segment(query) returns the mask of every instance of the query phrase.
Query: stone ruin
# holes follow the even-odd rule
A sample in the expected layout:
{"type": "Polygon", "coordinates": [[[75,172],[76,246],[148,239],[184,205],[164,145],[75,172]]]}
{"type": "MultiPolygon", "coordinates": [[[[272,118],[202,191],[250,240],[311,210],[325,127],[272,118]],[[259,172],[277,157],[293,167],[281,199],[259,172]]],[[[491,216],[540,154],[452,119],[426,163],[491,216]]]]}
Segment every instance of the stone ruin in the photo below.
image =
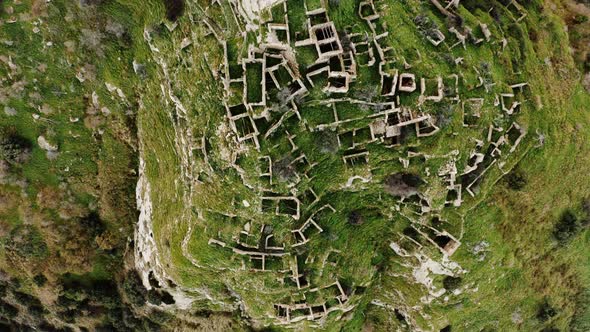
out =
{"type": "MultiPolygon", "coordinates": [[[[444,207],[460,208],[467,197],[477,196],[483,178],[494,166],[503,171],[508,156],[516,151],[527,131],[514,120],[508,127],[496,125],[485,116],[491,98],[494,106],[505,118],[513,117],[525,101],[526,82],[510,85],[504,93],[489,96],[494,83],[489,81],[480,68],[462,68],[463,58],[454,59],[457,71],[449,75],[434,73],[425,76],[412,70],[415,64],[396,53],[391,38],[396,29],[388,29],[380,13],[383,3],[377,0],[366,0],[358,3],[358,16],[366,25],[366,31],[360,32],[350,27],[338,27],[331,19],[326,1],[303,1],[304,23],[302,27],[290,24],[291,2],[280,0],[260,12],[256,19],[244,13],[239,1],[228,3],[236,23],[247,29],[235,36],[228,36],[210,15],[203,20],[211,38],[216,38],[224,57],[221,67],[210,68],[223,88],[225,117],[235,142],[240,148],[229,165],[242,175],[244,171],[237,160],[242,153],[259,155],[256,178],[264,185],[243,184],[260,193],[257,211],[265,215],[287,218],[292,226],[289,236],[280,236],[285,242],[279,244],[273,226],[244,218],[242,232],[209,239],[209,244],[240,259],[243,270],[273,275],[294,294],[282,302],[272,303],[273,312],[269,314],[275,322],[289,326],[304,320],[321,325],[333,311],[340,317],[358,305],[354,291],[344,288],[337,276],[329,283],[315,284],[306,273],[306,264],[322,260],[321,269],[337,265],[338,249],[314,257],[301,255],[298,249],[309,245],[324,232],[325,223],[337,210],[322,199],[326,194],[309,186],[322,161],[313,160],[297,142],[303,134],[333,133],[342,164],[353,174],[344,188],[371,184],[377,169],[372,163],[372,146],[378,146],[395,151],[405,146],[406,136],[414,136],[419,140],[437,136],[441,131],[440,121],[430,110],[441,103],[453,105],[461,111],[462,127],[469,128],[488,127],[483,137],[474,136],[464,164],[461,160],[465,152],[454,151],[445,155],[427,155],[411,150],[397,161],[407,171],[429,160],[440,160],[438,169],[426,169],[426,173],[438,177],[444,185],[444,201],[435,204],[428,191],[419,190],[406,183],[402,175],[388,179],[386,192],[397,197],[396,211],[411,223],[407,234],[399,233],[392,243],[400,243],[418,252],[426,252],[426,245],[436,249],[444,257],[451,257],[461,245],[461,226],[449,226],[451,222],[440,218],[439,213],[444,207]],[[359,82],[360,72],[368,68],[378,75],[376,95],[366,97],[350,93],[359,82]],[[273,155],[275,149],[282,149],[289,158],[273,155]],[[236,39],[242,45],[242,53],[235,51],[236,39]],[[369,110],[352,114],[349,109],[369,110]]],[[[433,47],[453,50],[486,45],[505,48],[505,39],[497,38],[485,23],[479,25],[429,30],[424,39],[433,47]]],[[[436,8],[446,17],[455,17],[460,0],[432,1],[436,8]]],[[[514,0],[511,6],[520,21],[526,15],[514,0]]],[[[225,4],[213,0],[204,11],[211,12],[225,4]]],[[[204,149],[206,144],[204,136],[200,146],[204,149]]]]}

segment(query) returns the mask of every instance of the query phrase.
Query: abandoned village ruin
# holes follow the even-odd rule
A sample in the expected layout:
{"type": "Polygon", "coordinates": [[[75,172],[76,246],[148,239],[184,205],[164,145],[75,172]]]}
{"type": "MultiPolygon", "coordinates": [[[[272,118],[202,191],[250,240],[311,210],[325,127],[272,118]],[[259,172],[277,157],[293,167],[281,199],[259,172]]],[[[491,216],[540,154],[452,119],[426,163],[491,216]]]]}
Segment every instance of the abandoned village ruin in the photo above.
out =
{"type": "MultiPolygon", "coordinates": [[[[238,184],[253,195],[249,197],[235,197],[225,210],[209,206],[196,206],[195,212],[204,223],[222,224],[213,234],[207,233],[207,249],[231,258],[232,266],[220,265],[219,270],[259,276],[263,281],[255,287],[262,294],[273,294],[274,301],[259,300],[256,311],[241,302],[242,310],[257,320],[293,327],[303,321],[320,326],[328,319],[340,319],[358,304],[366,284],[351,283],[340,275],[340,262],[344,253],[337,248],[314,248],[315,242],[329,243],[336,237],[332,219],[337,218],[352,229],[361,229],[373,215],[365,210],[354,210],[343,217],[335,199],[370,190],[383,211],[376,214],[385,223],[395,215],[409,225],[383,244],[391,254],[397,256],[416,285],[427,290],[420,303],[427,303],[444,295],[446,291],[433,285],[431,274],[457,276],[465,271],[450,259],[460,246],[465,216],[454,213],[468,199],[475,199],[486,176],[493,169],[505,172],[508,159],[518,148],[528,130],[513,119],[527,99],[527,82],[514,81],[499,93],[486,64],[475,65],[458,56],[472,47],[483,47],[500,54],[508,45],[502,34],[483,23],[466,23],[458,13],[460,0],[444,1],[432,0],[441,19],[456,22],[451,28],[440,27],[427,16],[417,16],[412,24],[417,28],[428,47],[450,55],[445,60],[454,71],[447,73],[415,71],[425,55],[416,50],[400,50],[396,43],[397,27],[389,25],[382,17],[383,0],[358,1],[355,22],[332,21],[331,15],[334,5],[329,0],[227,1],[212,0],[204,7],[206,35],[218,45],[223,59],[211,60],[208,69],[223,92],[224,121],[216,135],[227,141],[227,146],[219,148],[224,165],[213,156],[210,135],[196,138],[193,157],[200,168],[193,186],[209,186],[214,168],[231,169],[240,179],[238,184]],[[451,114],[460,114],[460,126],[481,133],[465,138],[470,147],[453,149],[443,155],[423,153],[421,141],[435,142],[449,124],[451,114]],[[399,171],[385,173],[383,164],[394,165],[399,171]],[[339,183],[322,184],[320,176],[339,183]]],[[[403,297],[400,293],[389,293],[371,300],[373,304],[395,312],[417,329],[421,323],[419,306],[394,306],[385,300],[403,297]]],[[[195,234],[190,229],[183,243],[186,258],[196,266],[202,265],[186,249],[195,234]]],[[[513,0],[509,7],[516,23],[526,15],[517,2],[513,0]]],[[[198,46],[186,41],[181,48],[198,53],[198,46]]],[[[445,134],[458,136],[464,134],[447,130],[445,134]]]]}

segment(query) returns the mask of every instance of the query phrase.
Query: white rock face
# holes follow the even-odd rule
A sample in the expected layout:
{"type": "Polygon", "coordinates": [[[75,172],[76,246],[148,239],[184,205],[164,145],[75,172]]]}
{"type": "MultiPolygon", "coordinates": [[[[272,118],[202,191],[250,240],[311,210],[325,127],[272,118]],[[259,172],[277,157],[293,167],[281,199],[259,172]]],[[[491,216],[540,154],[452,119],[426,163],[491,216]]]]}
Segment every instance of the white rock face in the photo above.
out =
{"type": "MultiPolygon", "coordinates": [[[[140,155],[139,178],[136,190],[136,195],[137,207],[140,212],[139,218],[135,232],[135,265],[141,276],[144,286],[148,289],[152,288],[149,281],[149,272],[153,272],[154,277],[161,285],[165,285],[164,281],[170,278],[164,271],[161,265],[156,243],[153,237],[152,220],[151,188],[145,172],[145,162],[140,155]]],[[[181,291],[164,287],[174,298],[175,302],[175,306],[181,309],[186,309],[190,307],[192,299],[188,297],[181,291]]]]}
{"type": "Polygon", "coordinates": [[[50,152],[56,152],[58,149],[59,148],[55,145],[50,144],[44,136],[39,136],[37,140],[38,145],[44,150],[50,152]]]}
{"type": "Polygon", "coordinates": [[[254,21],[260,21],[260,15],[264,9],[271,7],[277,3],[281,0],[240,0],[240,9],[239,11],[243,18],[248,22],[246,28],[249,30],[256,30],[257,26],[254,21]]]}
{"type": "Polygon", "coordinates": [[[395,253],[401,257],[409,258],[411,257],[415,258],[415,263],[409,265],[407,266],[412,268],[412,278],[415,283],[422,284],[428,291],[428,295],[421,298],[421,303],[428,304],[433,300],[443,295],[447,291],[443,288],[439,289],[434,285],[434,277],[431,275],[439,275],[456,276],[465,272],[458,263],[451,261],[445,254],[440,261],[436,261],[421,252],[410,254],[398,244],[394,242],[390,242],[390,247],[395,253]]]}

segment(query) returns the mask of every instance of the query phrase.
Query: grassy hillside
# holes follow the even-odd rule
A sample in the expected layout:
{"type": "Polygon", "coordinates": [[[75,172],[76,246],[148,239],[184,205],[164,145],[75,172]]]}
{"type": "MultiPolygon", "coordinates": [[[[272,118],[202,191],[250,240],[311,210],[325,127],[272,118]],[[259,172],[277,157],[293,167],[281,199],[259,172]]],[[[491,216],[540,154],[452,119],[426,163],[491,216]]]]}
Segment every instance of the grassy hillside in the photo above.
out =
{"type": "MultiPolygon", "coordinates": [[[[242,257],[209,243],[212,238],[231,243],[247,221],[256,230],[271,224],[275,238],[289,244],[292,226],[307,219],[312,210],[303,210],[303,220],[261,213],[261,157],[268,155],[275,161],[289,160],[292,146],[282,133],[262,141],[260,151],[233,141],[222,100],[223,50],[204,22],[226,39],[234,70],[241,70],[235,61],[267,30],[246,31],[232,17],[232,8],[226,0],[210,7],[210,1],[176,2],[116,0],[71,2],[65,1],[3,0],[0,9],[0,329],[129,330],[212,330],[285,329],[275,323],[273,303],[328,300],[331,294],[298,291],[283,274],[253,272],[242,257]],[[162,266],[171,280],[193,302],[186,311],[163,305],[163,293],[145,289],[135,269],[133,232],[138,217],[135,195],[141,157],[151,190],[153,236],[162,266]],[[234,160],[242,172],[227,165],[234,160]]],[[[306,131],[331,115],[311,101],[300,107],[303,125],[289,122],[285,125],[301,152],[319,165],[296,187],[301,193],[310,188],[321,195],[319,205],[329,203],[337,211],[322,221],[323,232],[296,254],[313,285],[324,285],[337,279],[351,296],[351,311],[327,315],[322,330],[367,331],[411,330],[413,326],[442,331],[586,331],[590,329],[590,260],[588,255],[590,208],[590,96],[583,86],[585,22],[583,10],[572,11],[570,1],[523,1],[526,17],[516,23],[519,14],[504,1],[462,1],[457,11],[467,25],[488,24],[495,41],[484,46],[434,48],[414,22],[419,16],[442,28],[450,24],[429,1],[383,0],[379,4],[395,58],[412,63],[417,77],[463,73],[461,88],[464,98],[484,96],[486,104],[481,124],[474,128],[463,127],[457,105],[443,103],[427,110],[449,120],[437,136],[420,139],[410,136],[406,145],[428,155],[439,156],[460,150],[459,167],[467,164],[474,137],[481,137],[490,122],[511,125],[493,106],[495,95],[506,91],[510,84],[527,82],[520,111],[512,118],[529,131],[516,152],[501,160],[506,164],[487,173],[475,198],[467,197],[460,209],[441,209],[441,214],[460,238],[461,245],[451,258],[467,272],[455,279],[433,275],[436,287],[456,290],[423,305],[424,287],[408,278],[413,270],[388,245],[411,224],[396,208],[397,201],[382,192],[388,175],[405,170],[398,158],[407,158],[408,147],[393,150],[369,144],[371,171],[347,169],[342,163],[343,150],[325,154],[324,150],[335,137],[333,133],[306,131]],[[477,80],[472,69],[486,71],[493,82],[488,93],[469,85],[477,80]],[[355,175],[373,179],[367,183],[342,190],[342,184],[355,175]],[[353,211],[363,217],[360,226],[348,222],[353,211]],[[452,62],[462,56],[462,67],[452,62]]],[[[366,22],[359,18],[357,0],[326,1],[336,28],[367,32],[366,22]]],[[[442,166],[442,158],[435,157],[408,169],[428,179],[434,206],[444,204],[443,181],[425,174],[442,166]]],[[[377,93],[379,76],[374,67],[361,67],[350,93],[354,99],[377,93]]],[[[320,2],[288,0],[290,25],[299,28],[304,21],[303,4],[316,7],[320,2]]],[[[368,114],[370,110],[344,106],[336,110],[345,118],[368,114]]],[[[303,49],[296,55],[302,69],[311,59],[315,50],[303,49]]],[[[273,190],[290,195],[288,183],[280,180],[273,190]]],[[[327,96],[316,88],[307,100],[320,101],[327,96]]],[[[299,330],[319,329],[315,322],[302,322],[299,330]]],[[[436,260],[443,259],[437,250],[425,251],[436,260]]],[[[403,96],[401,104],[412,105],[417,100],[403,96]]],[[[278,267],[289,270],[289,263],[283,260],[278,267]]],[[[276,6],[268,17],[279,17],[276,6]]]]}
{"type": "MultiPolygon", "coordinates": [[[[468,201],[456,214],[464,220],[462,246],[453,258],[469,271],[461,280],[470,290],[425,309],[435,318],[435,326],[443,327],[448,324],[462,330],[500,329],[509,330],[517,328],[532,330],[548,327],[584,330],[587,318],[585,299],[588,261],[583,247],[588,243],[584,226],[575,227],[574,235],[560,241],[558,224],[566,211],[572,211],[581,226],[588,217],[582,207],[584,199],[589,196],[584,162],[588,133],[588,96],[579,83],[580,76],[568,51],[569,41],[562,22],[549,5],[536,2],[526,6],[527,17],[520,23],[514,23],[515,14],[497,2],[487,5],[467,1],[459,11],[466,20],[487,22],[495,33],[507,37],[507,48],[502,52],[481,48],[468,48],[466,60],[477,66],[484,62],[490,63],[497,85],[492,89],[499,92],[509,83],[528,82],[527,100],[516,120],[530,130],[518,153],[508,160],[507,177],[497,170],[487,177],[481,195],[468,201]],[[472,252],[483,243],[486,254],[472,252]],[[491,5],[497,13],[487,13],[491,5]],[[513,181],[525,184],[514,186],[513,181]]],[[[240,264],[206,243],[211,236],[240,228],[228,223],[227,216],[198,211],[203,205],[213,210],[245,200],[256,200],[252,193],[222,184],[240,182],[239,176],[214,164],[216,155],[209,156],[216,173],[206,187],[194,187],[193,213],[182,212],[184,204],[172,198],[186,195],[186,190],[175,181],[182,164],[171,127],[183,125],[155,112],[146,112],[141,121],[143,128],[158,128],[163,135],[145,135],[147,158],[157,159],[149,181],[165,189],[153,195],[162,208],[153,218],[161,252],[176,266],[169,270],[188,288],[200,289],[206,287],[221,300],[232,301],[224,294],[226,285],[234,285],[241,298],[248,303],[248,287],[261,287],[256,278],[272,289],[272,281],[248,272],[219,278],[214,268],[222,266],[233,271],[240,264]],[[179,244],[187,235],[189,227],[196,229],[190,234],[189,259],[179,244]]],[[[371,283],[351,320],[343,324],[353,330],[362,327],[380,329],[386,324],[399,325],[390,313],[367,303],[375,292],[409,286],[393,282],[381,274],[383,267],[371,271],[370,265],[393,266],[395,258],[383,247],[394,229],[378,219],[356,230],[337,222],[329,231],[348,244],[332,239],[329,246],[310,249],[320,251],[344,245],[349,262],[340,261],[340,269],[356,284],[371,283]],[[385,256],[364,253],[383,250],[385,256]]],[[[210,75],[199,56],[205,57],[209,63],[221,60],[212,38],[203,37],[199,26],[187,26],[181,17],[178,27],[156,43],[158,49],[168,50],[157,55],[167,63],[173,87],[178,86],[178,96],[185,107],[195,104],[194,90],[205,89],[219,98],[219,85],[206,88],[201,83],[186,85],[185,75],[209,80],[210,75]],[[190,48],[181,52],[175,47],[186,35],[203,47],[205,55],[190,48]],[[178,61],[192,63],[189,69],[173,67],[178,61]]],[[[390,35],[409,59],[416,48],[422,57],[417,71],[451,73],[456,69],[440,61],[442,54],[438,54],[413,31],[415,15],[434,10],[430,5],[407,1],[387,3],[389,24],[397,32],[390,35]]],[[[200,100],[194,110],[200,116],[189,124],[201,135],[205,123],[205,134],[215,132],[219,135],[221,129],[211,125],[223,111],[214,101],[200,100]]],[[[432,154],[466,146],[467,142],[449,134],[458,127],[450,127],[444,139],[424,140],[419,146],[432,154]]],[[[339,210],[360,205],[366,207],[371,198],[360,193],[326,198],[339,210]]],[[[354,2],[341,1],[330,17],[338,24],[350,24],[357,19],[354,2]]],[[[314,186],[330,186],[341,176],[333,163],[315,178],[314,186]]],[[[258,293],[246,312],[254,313],[267,310],[257,305],[285,296],[281,290],[276,293],[258,293]]],[[[189,4],[188,15],[198,21],[205,6],[189,4]]],[[[195,307],[212,308],[208,301],[197,301],[195,307]]],[[[445,22],[433,13],[427,14],[441,25],[445,22]]],[[[302,137],[298,144],[315,144],[302,137]]],[[[249,172],[247,157],[241,165],[249,172]]],[[[387,153],[375,148],[374,154],[387,153]]],[[[336,219],[345,219],[347,215],[338,215],[336,219]]],[[[394,168],[381,171],[386,175],[394,168]]],[[[368,204],[374,210],[380,205],[368,204]]]]}

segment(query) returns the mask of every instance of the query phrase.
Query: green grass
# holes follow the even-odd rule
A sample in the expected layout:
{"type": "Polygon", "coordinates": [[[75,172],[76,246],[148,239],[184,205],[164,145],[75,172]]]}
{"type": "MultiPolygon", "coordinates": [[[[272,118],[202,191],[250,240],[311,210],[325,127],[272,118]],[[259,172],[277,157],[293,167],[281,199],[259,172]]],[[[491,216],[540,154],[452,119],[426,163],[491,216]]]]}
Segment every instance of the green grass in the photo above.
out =
{"type": "MultiPolygon", "coordinates": [[[[411,140],[420,152],[440,156],[456,149],[462,151],[457,165],[464,166],[475,144],[468,136],[480,137],[500,110],[492,105],[495,93],[506,92],[508,85],[528,80],[530,87],[523,97],[528,99],[514,120],[530,129],[517,153],[504,159],[506,171],[518,164],[530,180],[522,192],[509,191],[500,180],[503,174],[496,166],[486,175],[479,196],[466,199],[464,206],[456,211],[443,211],[456,233],[463,231],[462,246],[452,258],[469,271],[462,280],[471,289],[446,301],[439,299],[422,309],[431,319],[414,312],[410,313],[419,325],[439,329],[449,324],[460,330],[478,330],[495,327],[502,330],[513,330],[512,314],[518,312],[524,320],[522,330],[538,330],[544,325],[535,318],[539,303],[547,296],[561,311],[546,325],[567,329],[575,312],[585,312],[572,299],[583,290],[584,281],[588,279],[588,263],[583,254],[588,232],[575,238],[567,247],[557,247],[551,237],[552,228],[562,212],[590,194],[584,184],[590,182],[583,166],[588,160],[587,128],[576,123],[588,124],[588,97],[577,84],[567,82],[575,77],[562,22],[548,13],[531,13],[522,25],[513,25],[506,11],[498,24],[486,11],[460,11],[468,25],[487,22],[495,36],[505,34],[509,44],[503,52],[499,44],[468,45],[466,50],[456,46],[451,55],[464,57],[464,66],[455,66],[445,60],[446,48],[431,46],[414,26],[414,17],[424,12],[442,28],[444,21],[429,5],[403,1],[387,3],[383,20],[392,32],[387,38],[398,58],[414,64],[410,71],[423,78],[463,71],[468,83],[459,85],[463,98],[483,96],[487,106],[477,129],[463,129],[458,110],[452,111],[451,123],[435,137],[411,140]],[[497,83],[489,92],[467,85],[478,78],[474,69],[489,62],[491,78],[497,83]],[[468,250],[484,239],[491,245],[482,262],[468,250]],[[537,127],[547,137],[544,148],[534,148],[537,127]],[[526,37],[531,28],[539,29],[539,40],[534,44],[526,37]],[[552,68],[544,64],[547,57],[554,59],[552,68]]],[[[290,143],[279,134],[262,143],[261,152],[250,147],[239,158],[250,188],[242,184],[241,175],[226,166],[229,161],[225,151],[237,148],[220,124],[224,122],[220,85],[211,75],[208,63],[220,63],[220,47],[200,27],[189,26],[185,16],[177,29],[153,40],[160,53],[150,53],[139,29],[135,30],[134,54],[148,65],[149,80],[138,83],[142,105],[138,117],[139,136],[152,192],[154,234],[162,260],[171,264],[167,269],[176,282],[189,289],[204,290],[218,302],[199,300],[193,306],[199,310],[225,310],[234,301],[227,288],[239,294],[252,318],[271,324],[272,304],[301,298],[306,292],[278,285],[288,273],[261,273],[240,269],[243,257],[207,244],[210,237],[229,241],[241,231],[243,221],[251,220],[254,233],[264,224],[273,224],[279,241],[293,242],[289,229],[305,221],[259,213],[260,195],[269,186],[256,177],[258,158],[270,154],[275,162],[289,153],[290,143]],[[198,157],[190,167],[183,165],[184,147],[178,144],[184,129],[210,140],[207,146],[209,165],[198,157]],[[174,46],[190,33],[193,43],[207,45],[207,59],[194,49],[178,54],[174,46]],[[191,116],[183,120],[159,84],[169,85],[191,116]],[[209,173],[204,184],[195,184],[182,177],[184,171],[209,173]],[[181,246],[190,225],[193,230],[185,255],[181,246]],[[244,199],[252,205],[249,209],[241,206],[244,199]],[[159,63],[167,63],[166,74],[159,63]],[[190,61],[191,67],[177,66],[190,61]]],[[[418,304],[426,289],[393,274],[411,272],[387,246],[409,223],[394,210],[395,199],[382,194],[382,179],[403,169],[399,157],[407,158],[407,149],[389,150],[379,145],[369,145],[373,182],[344,190],[342,186],[351,175],[368,176],[367,168],[345,168],[341,162],[343,151],[328,155],[318,152],[317,137],[297,125],[288,124],[290,134],[294,134],[300,152],[319,163],[299,185],[298,189],[313,187],[322,199],[316,207],[329,202],[337,211],[319,222],[325,232],[313,235],[304,255],[315,258],[302,265],[318,286],[339,280],[355,289],[367,286],[364,295],[352,297],[357,306],[349,321],[334,322],[332,315],[326,329],[355,331],[370,325],[386,330],[400,325],[390,311],[367,303],[374,297],[402,310],[418,304]],[[320,277],[322,257],[331,249],[339,249],[338,267],[326,267],[320,277]],[[356,209],[363,211],[366,221],[356,227],[347,223],[348,213],[356,209]],[[404,301],[394,295],[394,290],[402,290],[404,301]]],[[[357,18],[355,1],[340,1],[340,6],[329,11],[339,30],[351,25],[360,30],[364,23],[357,18]]],[[[303,104],[299,112],[310,127],[330,121],[332,110],[303,104]]],[[[302,1],[287,4],[291,31],[300,30],[304,20],[302,1]]],[[[362,68],[352,91],[358,94],[377,81],[376,70],[362,68]]],[[[426,166],[432,175],[445,159],[438,157],[421,163],[413,159],[409,169],[424,176],[426,166]]],[[[441,207],[444,197],[442,179],[430,176],[434,204],[441,207]]],[[[233,28],[228,31],[232,61],[248,45],[238,45],[233,28]]],[[[349,105],[338,110],[341,117],[350,119],[367,112],[349,105]]],[[[303,49],[296,54],[302,63],[312,62],[313,52],[303,49]]],[[[142,16],[144,25],[158,24],[156,11],[142,16]]],[[[260,75],[247,74],[249,88],[260,83],[260,75]]],[[[415,105],[417,94],[401,100],[403,104],[415,105]]],[[[439,113],[444,106],[428,104],[428,112],[439,113]]],[[[426,251],[435,258],[441,255],[432,247],[426,251]]],[[[275,187],[288,194],[285,182],[275,187]]],[[[504,118],[499,123],[507,127],[512,123],[504,118]]],[[[303,211],[306,218],[315,208],[303,211]]],[[[436,277],[435,283],[441,286],[442,278],[436,277]]],[[[324,96],[313,90],[314,98],[324,96]]],[[[251,33],[246,41],[251,42],[255,36],[251,33]]]]}
{"type": "MultiPolygon", "coordinates": [[[[11,229],[25,225],[39,230],[29,241],[39,247],[40,239],[46,243],[45,249],[34,259],[28,260],[1,249],[0,267],[14,279],[29,287],[33,275],[43,274],[50,280],[42,293],[28,288],[34,296],[56,298],[60,295],[59,281],[62,275],[73,272],[95,279],[114,280],[123,269],[123,252],[136,220],[134,197],[136,177],[133,173],[136,159],[134,125],[134,105],[121,100],[106,89],[105,82],[113,84],[122,90],[129,102],[134,103],[137,79],[131,66],[135,53],[131,39],[119,39],[104,31],[107,19],[121,24],[126,31],[136,29],[141,30],[128,8],[114,2],[109,2],[91,10],[82,10],[77,3],[58,1],[47,3],[26,0],[12,5],[15,12],[10,16],[5,10],[9,5],[4,3],[1,11],[0,39],[13,42],[0,44],[0,52],[17,67],[13,71],[4,61],[0,66],[3,80],[0,86],[1,103],[0,122],[1,129],[12,128],[32,144],[31,157],[21,166],[11,168],[3,182],[1,193],[8,203],[0,208],[3,244],[8,239],[11,229]],[[99,240],[87,234],[80,224],[82,218],[88,215],[91,211],[98,211],[106,230],[99,240]],[[97,93],[100,106],[108,108],[112,113],[108,116],[97,115],[102,118],[97,128],[90,128],[89,123],[93,92],[97,93]],[[82,29],[101,30],[101,52],[83,45],[82,29]],[[58,154],[52,159],[38,146],[37,139],[42,135],[58,147],[58,154]],[[83,68],[92,73],[83,83],[77,79],[76,75],[83,68]],[[14,108],[17,114],[11,117],[4,113],[4,105],[14,108]],[[68,51],[65,44],[72,42],[76,45],[74,52],[68,51]],[[15,24],[5,22],[13,15],[19,20],[15,24]],[[40,113],[40,109],[52,111],[48,114],[40,113]],[[31,9],[34,3],[40,14],[31,9]]],[[[50,320],[56,319],[57,306],[47,305],[44,314],[50,320]]],[[[36,321],[23,316],[32,324],[36,321]]]]}

